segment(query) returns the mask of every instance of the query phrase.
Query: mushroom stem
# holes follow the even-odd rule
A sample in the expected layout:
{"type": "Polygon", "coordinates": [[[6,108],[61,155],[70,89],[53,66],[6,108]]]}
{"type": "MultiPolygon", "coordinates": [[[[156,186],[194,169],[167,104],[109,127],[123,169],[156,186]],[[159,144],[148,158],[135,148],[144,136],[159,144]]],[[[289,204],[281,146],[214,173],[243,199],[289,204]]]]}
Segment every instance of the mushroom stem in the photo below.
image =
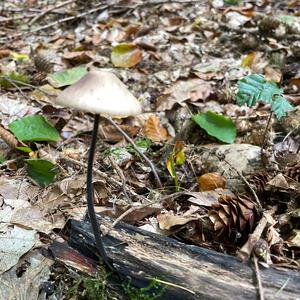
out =
{"type": "Polygon", "coordinates": [[[142,153],[135,143],[125,131],[110,117],[106,117],[107,120],[118,130],[133,147],[140,155],[145,161],[151,169],[154,175],[157,187],[160,188],[162,188],[162,184],[160,180],[159,176],[154,165],[150,159],[144,154],[142,153]]]}
{"type": "Polygon", "coordinates": [[[92,178],[93,174],[93,166],[95,149],[97,137],[98,128],[99,124],[99,114],[96,114],[94,120],[94,125],[92,134],[92,138],[89,151],[88,163],[87,172],[87,201],[89,218],[91,223],[93,232],[95,237],[96,247],[104,262],[113,272],[114,270],[112,265],[104,247],[103,240],[101,234],[94,207],[93,198],[94,200],[94,194],[92,178]]]}

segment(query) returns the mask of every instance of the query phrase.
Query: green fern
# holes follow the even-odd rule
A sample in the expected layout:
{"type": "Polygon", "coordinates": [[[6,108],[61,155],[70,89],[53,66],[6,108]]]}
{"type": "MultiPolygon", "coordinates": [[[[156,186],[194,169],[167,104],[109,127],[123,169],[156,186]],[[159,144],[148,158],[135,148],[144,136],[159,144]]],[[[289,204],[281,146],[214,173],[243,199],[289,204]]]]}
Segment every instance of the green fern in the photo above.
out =
{"type": "Polygon", "coordinates": [[[263,75],[256,74],[252,74],[245,77],[238,81],[238,92],[236,98],[237,104],[241,106],[241,105],[246,104],[250,107],[254,105],[259,101],[267,104],[271,104],[271,111],[274,112],[277,118],[280,119],[286,115],[289,111],[293,110],[293,107],[283,95],[283,90],[277,87],[276,83],[272,82],[267,82],[263,75]]]}

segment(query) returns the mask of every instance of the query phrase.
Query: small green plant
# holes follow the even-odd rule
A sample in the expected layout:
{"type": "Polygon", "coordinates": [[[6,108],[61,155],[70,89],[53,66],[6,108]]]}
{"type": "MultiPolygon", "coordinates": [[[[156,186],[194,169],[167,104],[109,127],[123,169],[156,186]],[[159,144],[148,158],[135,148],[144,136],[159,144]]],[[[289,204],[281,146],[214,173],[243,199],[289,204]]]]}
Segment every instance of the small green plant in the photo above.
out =
{"type": "Polygon", "coordinates": [[[107,279],[108,275],[106,273],[98,272],[95,277],[88,276],[86,275],[82,275],[74,279],[71,286],[68,291],[67,295],[67,299],[80,299],[99,300],[118,299],[115,294],[107,285],[107,279]]]}
{"type": "Polygon", "coordinates": [[[176,141],[175,146],[174,146],[172,151],[167,160],[166,165],[168,171],[172,178],[173,178],[175,187],[175,191],[178,192],[179,190],[179,182],[178,177],[176,171],[176,166],[182,166],[185,162],[184,143],[181,141],[176,141]]]}
{"type": "Polygon", "coordinates": [[[238,92],[236,97],[236,101],[238,105],[242,106],[244,103],[250,107],[255,105],[256,103],[260,102],[271,105],[271,112],[269,117],[267,123],[263,137],[262,148],[264,148],[265,142],[266,133],[267,133],[272,115],[274,113],[277,119],[283,118],[288,112],[293,110],[294,108],[289,102],[283,95],[283,89],[278,88],[276,82],[267,82],[263,75],[255,74],[251,74],[239,80],[237,84],[238,88],[238,92]]]}
{"type": "Polygon", "coordinates": [[[165,292],[165,287],[163,286],[158,282],[154,279],[150,281],[149,285],[143,288],[137,288],[133,287],[131,282],[130,280],[126,283],[122,285],[125,292],[129,298],[131,300],[153,300],[157,299],[162,296],[165,292]]]}
{"type": "Polygon", "coordinates": [[[27,142],[54,142],[59,140],[60,136],[58,132],[47,120],[44,116],[38,115],[30,115],[11,122],[8,126],[10,130],[15,136],[18,140],[22,142],[22,146],[17,146],[16,149],[25,153],[29,154],[29,159],[24,159],[24,163],[26,164],[28,174],[34,181],[40,185],[45,186],[51,183],[54,179],[57,173],[56,165],[49,161],[44,159],[37,158],[37,153],[31,149],[31,147],[24,143],[27,142]]]}
{"type": "Polygon", "coordinates": [[[236,101],[239,106],[246,104],[251,107],[255,105],[258,101],[271,105],[271,112],[274,113],[277,118],[280,119],[286,115],[289,111],[293,110],[293,106],[289,102],[283,95],[283,90],[277,87],[276,83],[272,82],[267,82],[263,75],[255,74],[251,74],[239,80],[237,84],[238,86],[238,92],[236,97],[236,101]]]}

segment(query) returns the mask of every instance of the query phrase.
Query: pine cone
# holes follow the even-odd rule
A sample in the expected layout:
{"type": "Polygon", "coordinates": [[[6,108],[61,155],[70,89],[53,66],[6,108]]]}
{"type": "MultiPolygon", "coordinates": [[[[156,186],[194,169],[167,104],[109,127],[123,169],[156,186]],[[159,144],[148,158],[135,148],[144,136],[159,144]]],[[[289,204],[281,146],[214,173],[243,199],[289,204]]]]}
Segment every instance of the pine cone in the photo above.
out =
{"type": "Polygon", "coordinates": [[[261,34],[269,36],[273,35],[275,31],[278,27],[280,25],[280,21],[272,17],[265,17],[259,22],[258,27],[261,34]]]}
{"type": "Polygon", "coordinates": [[[218,204],[214,204],[208,214],[210,220],[213,224],[214,230],[218,232],[219,237],[224,231],[228,232],[229,237],[233,237],[235,238],[247,235],[251,232],[254,226],[257,215],[257,213],[254,202],[250,199],[245,197],[232,197],[228,195],[224,195],[218,199],[219,203],[218,204]]]}
{"type": "Polygon", "coordinates": [[[265,189],[267,182],[272,178],[267,172],[263,171],[261,172],[259,172],[252,174],[248,180],[248,181],[251,186],[255,191],[259,197],[263,197],[265,193],[266,190],[265,189]]]}
{"type": "Polygon", "coordinates": [[[300,183],[300,163],[299,163],[295,165],[290,167],[287,167],[284,173],[285,176],[286,174],[286,176],[291,178],[300,183]]]}

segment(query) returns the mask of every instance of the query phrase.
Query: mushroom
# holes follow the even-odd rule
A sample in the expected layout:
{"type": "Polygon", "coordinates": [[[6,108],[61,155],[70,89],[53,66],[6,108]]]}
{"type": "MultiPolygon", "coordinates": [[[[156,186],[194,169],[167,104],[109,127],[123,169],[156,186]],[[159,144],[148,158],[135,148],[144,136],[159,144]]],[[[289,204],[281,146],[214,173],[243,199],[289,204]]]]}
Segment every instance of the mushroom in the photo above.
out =
{"type": "Polygon", "coordinates": [[[56,104],[66,107],[74,108],[86,112],[95,113],[94,123],[88,159],[87,176],[87,197],[88,213],[95,238],[97,249],[104,262],[110,269],[114,271],[114,269],[106,253],[97,220],[93,202],[93,190],[92,179],[94,155],[98,129],[99,123],[99,115],[101,114],[112,117],[115,116],[122,117],[133,116],[141,113],[141,108],[139,103],[135,97],[129,92],[127,88],[113,73],[97,70],[90,70],[87,74],[74,84],[65,89],[56,99],[56,104]]]}

